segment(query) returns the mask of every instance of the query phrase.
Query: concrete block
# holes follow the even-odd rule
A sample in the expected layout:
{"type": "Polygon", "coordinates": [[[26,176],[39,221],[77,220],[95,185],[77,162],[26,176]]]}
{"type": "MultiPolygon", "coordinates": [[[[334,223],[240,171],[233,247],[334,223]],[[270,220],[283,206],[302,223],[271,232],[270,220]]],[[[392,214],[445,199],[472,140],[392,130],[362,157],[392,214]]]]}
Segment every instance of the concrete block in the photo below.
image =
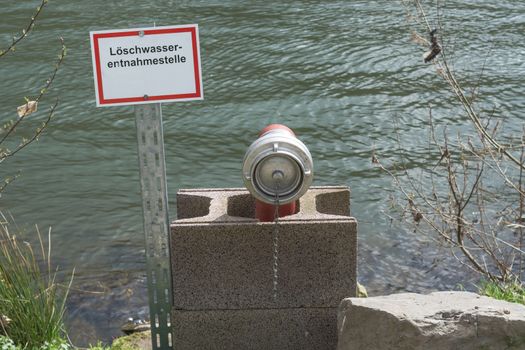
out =
{"type": "Polygon", "coordinates": [[[171,228],[171,245],[174,303],[174,308],[186,310],[311,307],[337,307],[343,298],[355,295],[356,283],[356,221],[352,217],[332,215],[331,212],[348,213],[348,209],[349,190],[344,188],[314,188],[301,198],[299,213],[281,219],[278,236],[278,278],[277,299],[273,294],[273,245],[274,223],[261,223],[251,217],[254,213],[252,197],[244,190],[181,191],[179,207],[196,208],[197,214],[203,214],[201,203],[208,201],[210,209],[206,216],[192,217],[187,209],[181,211],[183,219],[175,221],[171,228]],[[322,203],[323,214],[316,210],[318,202],[322,203]]]}
{"type": "MultiPolygon", "coordinates": [[[[244,189],[214,189],[180,190],[177,197],[178,219],[172,223],[170,239],[173,281],[173,319],[175,327],[175,344],[185,341],[206,342],[208,337],[218,344],[228,344],[229,333],[242,334],[239,345],[256,335],[264,345],[281,332],[287,333],[286,342],[301,345],[304,339],[298,336],[306,328],[302,326],[313,320],[321,325],[330,325],[325,332],[331,341],[322,340],[331,347],[312,347],[318,349],[333,349],[336,339],[336,309],[342,299],[356,294],[357,248],[357,221],[349,215],[350,190],[345,187],[312,187],[299,201],[297,214],[279,219],[278,236],[278,275],[276,296],[273,289],[273,242],[276,228],[274,223],[262,223],[255,219],[254,198],[244,189]],[[208,328],[220,327],[220,332],[209,330],[199,335],[191,330],[208,328]],[[310,311],[317,316],[308,316],[310,311]]],[[[276,346],[246,347],[252,349],[293,349],[306,347],[276,346]]],[[[218,349],[222,347],[193,345],[194,349],[218,349]]],[[[242,346],[227,349],[246,349],[242,346]]]]}
{"type": "Polygon", "coordinates": [[[274,349],[285,350],[317,350],[324,349],[335,350],[337,343],[336,326],[336,309],[330,308],[301,308],[296,309],[240,310],[184,311],[175,311],[173,316],[174,324],[175,344],[174,349],[181,350],[193,350],[197,349],[216,350],[274,349]]]}

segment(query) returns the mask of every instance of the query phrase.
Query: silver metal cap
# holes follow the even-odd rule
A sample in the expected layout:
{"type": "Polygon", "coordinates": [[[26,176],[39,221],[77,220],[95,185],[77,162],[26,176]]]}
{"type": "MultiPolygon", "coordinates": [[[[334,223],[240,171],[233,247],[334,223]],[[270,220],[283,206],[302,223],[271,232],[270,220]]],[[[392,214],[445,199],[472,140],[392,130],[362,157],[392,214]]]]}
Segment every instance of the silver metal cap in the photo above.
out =
{"type": "Polygon", "coordinates": [[[280,205],[298,200],[308,189],[313,181],[313,161],[310,153],[306,146],[298,139],[285,130],[275,129],[267,132],[261,137],[253,142],[248,149],[245,155],[242,168],[244,184],[254,197],[266,203],[275,204],[278,196],[280,205]]]}

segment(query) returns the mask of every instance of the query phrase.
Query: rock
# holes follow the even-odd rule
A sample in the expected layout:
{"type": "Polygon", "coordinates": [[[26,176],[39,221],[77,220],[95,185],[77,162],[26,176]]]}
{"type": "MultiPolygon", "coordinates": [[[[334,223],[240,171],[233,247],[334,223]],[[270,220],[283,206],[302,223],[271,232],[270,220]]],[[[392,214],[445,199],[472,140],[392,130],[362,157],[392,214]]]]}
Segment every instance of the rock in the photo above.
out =
{"type": "Polygon", "coordinates": [[[127,335],[129,335],[135,333],[147,331],[151,329],[151,327],[150,323],[139,318],[134,318],[130,317],[121,327],[122,332],[123,332],[127,335]]]}
{"type": "Polygon", "coordinates": [[[502,301],[467,292],[436,292],[426,295],[406,293],[367,298],[350,298],[342,300],[338,312],[338,350],[436,350],[453,349],[470,350],[493,349],[525,349],[525,305],[502,301]]]}
{"type": "Polygon", "coordinates": [[[113,341],[111,349],[114,350],[152,350],[151,331],[143,331],[145,332],[134,333],[134,334],[118,338],[113,341]]]}

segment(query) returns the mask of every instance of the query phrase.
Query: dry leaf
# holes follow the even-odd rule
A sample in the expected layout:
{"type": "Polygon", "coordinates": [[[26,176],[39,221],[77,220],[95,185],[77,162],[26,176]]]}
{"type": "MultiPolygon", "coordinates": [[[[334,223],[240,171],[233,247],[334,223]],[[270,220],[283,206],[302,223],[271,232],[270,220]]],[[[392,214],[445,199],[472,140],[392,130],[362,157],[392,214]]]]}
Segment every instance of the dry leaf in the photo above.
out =
{"type": "Polygon", "coordinates": [[[411,40],[415,43],[424,46],[430,46],[431,43],[416,32],[412,30],[411,35],[411,40]]]}
{"type": "Polygon", "coordinates": [[[27,103],[17,108],[17,112],[19,117],[22,118],[31,114],[37,111],[37,101],[28,101],[27,103]]]}

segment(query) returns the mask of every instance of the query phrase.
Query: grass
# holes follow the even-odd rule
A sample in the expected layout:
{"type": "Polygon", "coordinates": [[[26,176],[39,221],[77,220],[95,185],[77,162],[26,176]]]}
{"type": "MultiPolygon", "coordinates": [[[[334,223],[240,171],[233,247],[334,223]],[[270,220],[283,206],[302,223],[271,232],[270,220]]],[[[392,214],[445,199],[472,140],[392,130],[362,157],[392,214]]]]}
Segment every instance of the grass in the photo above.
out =
{"type": "Polygon", "coordinates": [[[492,282],[483,282],[479,288],[479,293],[496,299],[512,302],[523,304],[525,305],[525,287],[522,283],[516,282],[512,282],[502,285],[492,282]]]}
{"type": "MultiPolygon", "coordinates": [[[[40,350],[71,350],[70,346],[62,339],[58,339],[50,343],[45,343],[39,347],[31,349],[40,350]]],[[[0,350],[22,350],[25,348],[15,344],[12,339],[0,335],[0,350]]]]}
{"type": "MultiPolygon", "coordinates": [[[[11,227],[18,231],[15,224],[0,213],[0,315],[7,316],[10,320],[8,326],[0,328],[0,334],[5,334],[13,343],[14,349],[30,350],[39,349],[66,349],[63,339],[65,335],[63,320],[66,300],[71,281],[68,286],[62,287],[56,281],[57,272],[52,270],[50,255],[51,243],[48,235],[48,244],[45,248],[40,232],[37,230],[39,249],[35,252],[29,243],[22,240],[10,231],[11,227]]],[[[0,348],[12,349],[8,344],[0,348]]]]}
{"type": "Polygon", "coordinates": [[[96,345],[91,346],[90,345],[89,350],[111,350],[111,347],[107,347],[105,346],[100,342],[96,345]]]}
{"type": "MultiPolygon", "coordinates": [[[[20,231],[12,219],[8,220],[0,211],[0,350],[66,350],[75,349],[65,340],[67,336],[64,326],[63,318],[65,310],[65,304],[72,281],[72,277],[67,285],[63,286],[57,282],[57,270],[52,270],[51,257],[51,237],[48,231],[47,244],[44,244],[40,231],[36,228],[36,237],[38,241],[38,249],[34,250],[31,244],[21,239],[20,231]]],[[[143,338],[143,334],[116,339],[109,348],[100,343],[88,349],[92,350],[141,350],[135,343],[143,338]]]]}
{"type": "Polygon", "coordinates": [[[140,332],[136,333],[126,336],[115,339],[110,347],[105,347],[100,343],[95,346],[90,347],[89,350],[143,350],[144,346],[144,342],[150,345],[151,334],[148,330],[147,332],[140,332]]]}

